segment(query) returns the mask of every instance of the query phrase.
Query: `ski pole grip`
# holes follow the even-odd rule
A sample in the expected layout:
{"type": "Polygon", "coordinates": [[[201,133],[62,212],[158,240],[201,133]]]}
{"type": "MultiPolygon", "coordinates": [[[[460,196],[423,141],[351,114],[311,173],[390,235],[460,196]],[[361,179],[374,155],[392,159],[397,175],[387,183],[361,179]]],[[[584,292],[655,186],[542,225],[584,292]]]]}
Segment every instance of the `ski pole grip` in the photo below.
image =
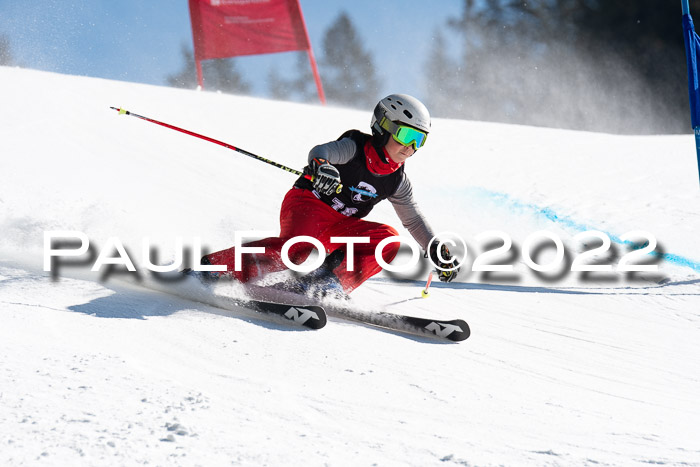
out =
{"type": "MultiPolygon", "coordinates": [[[[312,175],[307,174],[303,177],[312,182],[314,181],[314,176],[312,175]]],[[[339,194],[341,193],[343,187],[342,183],[341,185],[340,183],[336,189],[336,193],[339,194]]]]}

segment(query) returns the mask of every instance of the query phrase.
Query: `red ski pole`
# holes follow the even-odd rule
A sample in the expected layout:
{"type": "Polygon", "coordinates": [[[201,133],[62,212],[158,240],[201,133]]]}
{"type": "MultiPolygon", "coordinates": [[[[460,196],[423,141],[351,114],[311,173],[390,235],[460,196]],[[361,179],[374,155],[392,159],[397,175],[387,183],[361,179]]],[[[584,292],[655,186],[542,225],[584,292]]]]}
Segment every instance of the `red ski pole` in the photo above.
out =
{"type": "MultiPolygon", "coordinates": [[[[121,114],[133,116],[149,122],[157,124],[165,127],[174,130],[211,142],[222,146],[276,167],[296,175],[304,175],[302,172],[254,154],[229,144],[191,131],[166,123],[155,120],[126,110],[121,108],[110,107],[121,114]]],[[[305,178],[313,181],[313,177],[310,175],[305,175],[305,178]]]]}
{"type": "Polygon", "coordinates": [[[429,296],[429,288],[431,284],[432,280],[432,272],[431,270],[427,279],[426,284],[424,288],[421,292],[421,296],[424,298],[428,298],[429,296]]]}

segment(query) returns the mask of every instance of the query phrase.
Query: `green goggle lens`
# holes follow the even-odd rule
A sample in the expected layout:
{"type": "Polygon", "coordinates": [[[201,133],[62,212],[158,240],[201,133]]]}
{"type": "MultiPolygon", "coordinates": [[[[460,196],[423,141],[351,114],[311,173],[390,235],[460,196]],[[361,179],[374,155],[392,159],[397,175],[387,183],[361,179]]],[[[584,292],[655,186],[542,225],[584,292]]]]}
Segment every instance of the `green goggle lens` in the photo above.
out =
{"type": "Polygon", "coordinates": [[[413,145],[416,150],[424,145],[427,138],[427,134],[426,133],[411,127],[399,125],[397,132],[393,136],[396,141],[405,146],[413,145]]]}
{"type": "Polygon", "coordinates": [[[415,151],[416,150],[424,145],[427,138],[427,133],[409,126],[401,125],[384,118],[382,118],[379,122],[380,127],[392,134],[394,140],[405,146],[413,145],[415,151]]]}

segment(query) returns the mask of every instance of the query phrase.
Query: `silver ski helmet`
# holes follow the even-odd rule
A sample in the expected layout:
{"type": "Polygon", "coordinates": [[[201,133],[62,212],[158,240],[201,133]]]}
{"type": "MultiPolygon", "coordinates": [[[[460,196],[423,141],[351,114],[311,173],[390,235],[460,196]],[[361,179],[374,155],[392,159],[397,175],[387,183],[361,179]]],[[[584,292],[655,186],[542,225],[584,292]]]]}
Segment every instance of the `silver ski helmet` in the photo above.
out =
{"type": "MultiPolygon", "coordinates": [[[[429,111],[423,103],[414,97],[404,94],[392,94],[379,101],[374,110],[370,126],[373,134],[376,138],[381,138],[384,145],[392,134],[395,138],[398,130],[398,125],[406,125],[424,132],[426,136],[430,130],[431,122],[429,111]]],[[[421,144],[415,145],[415,150],[424,144],[424,139],[421,144]]]]}

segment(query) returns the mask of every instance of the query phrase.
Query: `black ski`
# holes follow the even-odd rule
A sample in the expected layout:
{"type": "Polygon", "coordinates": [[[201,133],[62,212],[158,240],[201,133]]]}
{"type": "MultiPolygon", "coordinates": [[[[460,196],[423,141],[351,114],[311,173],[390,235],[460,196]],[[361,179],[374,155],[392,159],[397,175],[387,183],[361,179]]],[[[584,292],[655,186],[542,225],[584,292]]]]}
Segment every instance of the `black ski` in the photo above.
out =
{"type": "Polygon", "coordinates": [[[420,335],[425,335],[441,339],[445,339],[456,342],[466,340],[470,335],[470,329],[467,323],[462,319],[444,320],[416,317],[393,313],[385,311],[364,312],[347,307],[327,307],[329,313],[334,316],[397,331],[420,335]]]}
{"type": "Polygon", "coordinates": [[[271,302],[272,301],[248,300],[235,300],[234,303],[239,306],[251,309],[257,312],[277,315],[293,322],[311,329],[321,329],[326,325],[327,319],[325,311],[323,307],[316,305],[294,305],[271,302]]]}
{"type": "Polygon", "coordinates": [[[327,324],[326,312],[322,306],[309,304],[308,300],[284,301],[260,299],[242,298],[216,294],[211,290],[205,288],[197,293],[191,291],[174,292],[183,297],[230,311],[236,311],[236,307],[249,309],[259,313],[278,316],[292,323],[312,329],[321,329],[327,324]]]}
{"type": "MultiPolygon", "coordinates": [[[[416,317],[388,312],[383,309],[369,310],[361,309],[350,302],[344,303],[340,300],[329,300],[321,302],[322,307],[330,316],[401,332],[432,337],[456,342],[466,340],[470,335],[470,329],[467,323],[462,319],[444,320],[416,317]]],[[[268,287],[263,287],[252,285],[246,285],[245,289],[251,298],[256,300],[273,301],[284,303],[308,303],[313,299],[291,292],[268,287]]]]}
{"type": "Polygon", "coordinates": [[[230,311],[237,311],[237,308],[244,308],[258,313],[278,316],[291,323],[313,329],[323,328],[327,322],[327,314],[342,319],[415,335],[420,335],[457,342],[465,340],[470,336],[470,328],[463,319],[446,320],[417,317],[389,312],[381,307],[373,309],[361,308],[351,301],[333,300],[319,301],[304,295],[274,288],[245,284],[246,297],[223,295],[215,293],[211,284],[203,283],[196,277],[184,277],[178,273],[175,277],[169,279],[162,274],[159,279],[146,280],[140,285],[172,294],[191,300],[230,311]]]}
{"type": "Polygon", "coordinates": [[[323,307],[315,304],[310,304],[310,300],[302,296],[295,296],[296,300],[288,301],[254,297],[238,297],[216,293],[211,284],[203,283],[195,276],[185,276],[178,272],[173,273],[151,274],[145,275],[144,279],[134,283],[155,290],[228,311],[235,312],[243,308],[257,313],[279,317],[291,323],[311,329],[321,329],[327,324],[327,316],[323,307]]]}

